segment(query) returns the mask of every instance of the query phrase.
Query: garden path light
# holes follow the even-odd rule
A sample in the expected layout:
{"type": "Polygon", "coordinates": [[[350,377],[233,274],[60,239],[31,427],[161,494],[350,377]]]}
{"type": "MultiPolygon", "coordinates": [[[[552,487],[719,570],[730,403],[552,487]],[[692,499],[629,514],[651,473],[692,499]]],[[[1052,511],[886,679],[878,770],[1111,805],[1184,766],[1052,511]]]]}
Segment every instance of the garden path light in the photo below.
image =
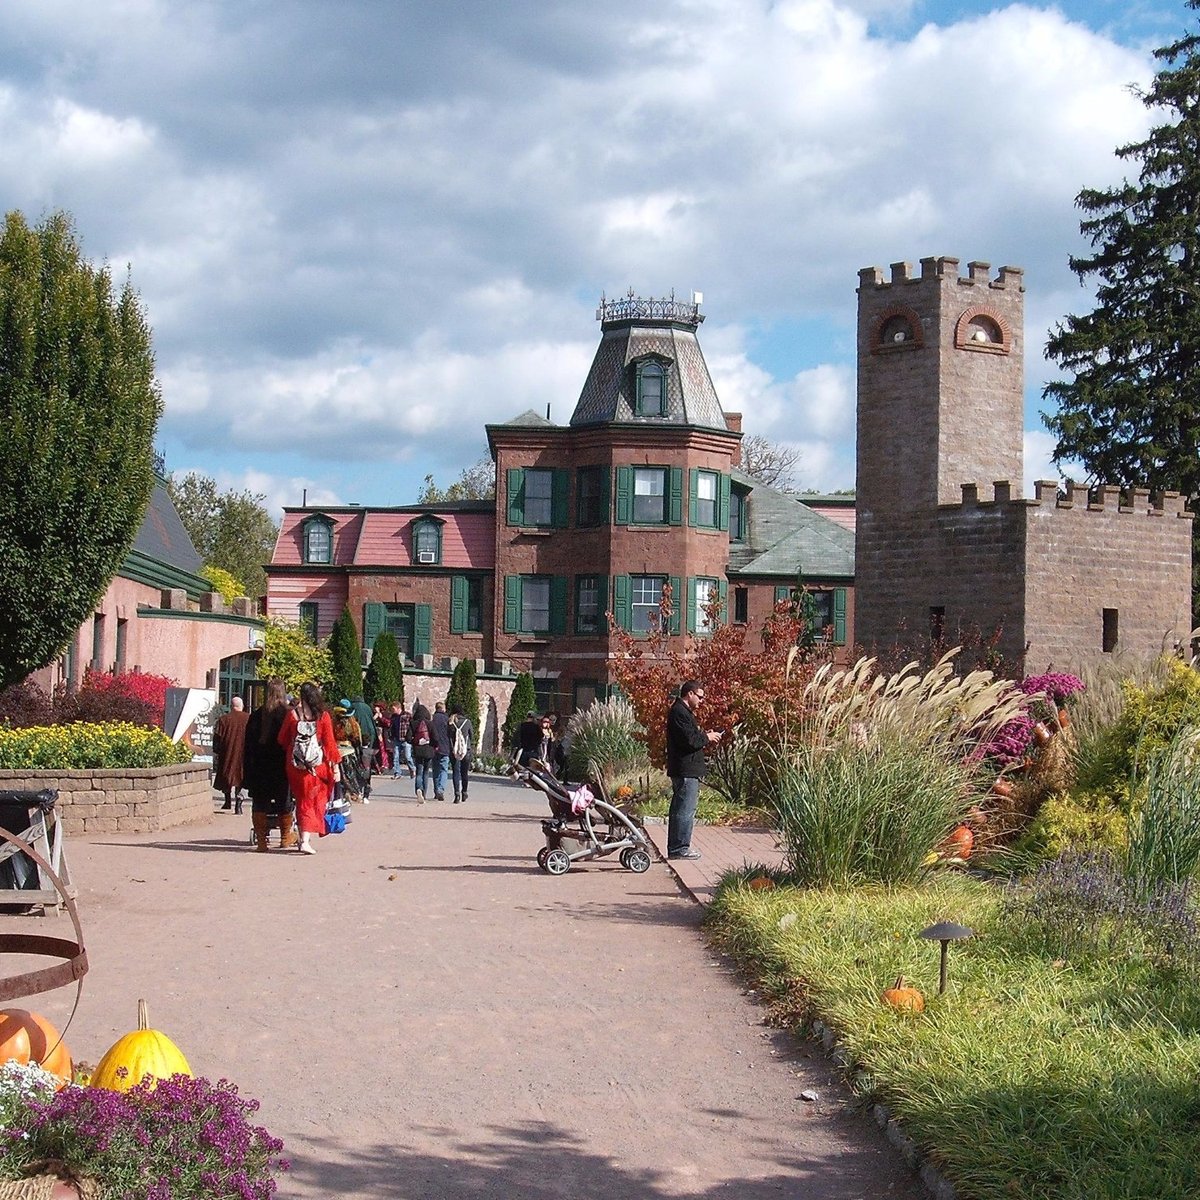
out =
{"type": "Polygon", "coordinates": [[[950,921],[941,921],[921,931],[918,936],[926,940],[937,941],[941,943],[939,987],[939,995],[945,992],[947,984],[947,968],[948,946],[951,941],[963,940],[972,937],[974,933],[972,929],[950,921]]]}

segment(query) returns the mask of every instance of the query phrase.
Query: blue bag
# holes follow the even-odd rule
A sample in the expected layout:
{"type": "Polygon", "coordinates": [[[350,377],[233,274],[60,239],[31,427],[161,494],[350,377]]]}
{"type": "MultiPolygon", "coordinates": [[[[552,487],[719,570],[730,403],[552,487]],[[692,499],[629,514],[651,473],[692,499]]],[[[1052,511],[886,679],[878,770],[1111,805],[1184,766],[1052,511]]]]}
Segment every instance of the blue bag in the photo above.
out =
{"type": "Polygon", "coordinates": [[[327,834],[339,834],[345,831],[346,827],[346,818],[341,812],[327,812],[325,815],[325,828],[327,834]]]}

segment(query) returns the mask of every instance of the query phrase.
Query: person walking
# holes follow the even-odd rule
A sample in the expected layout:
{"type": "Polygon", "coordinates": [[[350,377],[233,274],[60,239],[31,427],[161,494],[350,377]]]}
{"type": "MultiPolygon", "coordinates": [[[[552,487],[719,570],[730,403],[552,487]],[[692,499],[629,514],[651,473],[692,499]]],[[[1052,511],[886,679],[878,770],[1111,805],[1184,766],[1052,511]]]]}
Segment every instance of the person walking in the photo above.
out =
{"type": "Polygon", "coordinates": [[[455,704],[451,710],[449,721],[451,740],[451,769],[455,804],[467,801],[470,768],[472,763],[475,743],[475,734],[473,724],[466,715],[461,705],[455,704]]]}
{"type": "Polygon", "coordinates": [[[243,778],[243,764],[245,737],[249,714],[245,712],[243,698],[234,696],[231,701],[230,711],[221,716],[214,727],[213,746],[215,765],[215,786],[224,796],[222,811],[233,809],[235,815],[241,815],[244,797],[243,778]]]}
{"type": "Polygon", "coordinates": [[[702,854],[690,848],[699,793],[699,785],[706,772],[705,748],[720,741],[720,732],[702,730],[695,715],[705,697],[704,687],[697,680],[689,679],[681,684],[678,697],[669,710],[666,727],[666,767],[672,786],[672,797],[669,809],[667,845],[668,859],[699,860],[702,854]]]}
{"type": "Polygon", "coordinates": [[[359,773],[362,784],[361,794],[364,803],[370,803],[371,784],[376,748],[377,733],[373,711],[366,703],[364,698],[360,695],[349,706],[360,728],[360,741],[358,749],[360,760],[360,769],[359,773]]]}
{"type": "Polygon", "coordinates": [[[285,767],[290,788],[296,803],[296,821],[300,830],[299,851],[307,855],[316,854],[316,848],[311,843],[312,835],[325,836],[325,813],[331,790],[339,774],[340,755],[329,714],[319,685],[311,681],[301,685],[298,702],[281,724],[278,740],[285,752],[285,767]]]}
{"type": "Polygon", "coordinates": [[[244,747],[244,778],[252,803],[252,821],[257,851],[268,851],[268,835],[272,822],[278,822],[282,849],[297,845],[291,798],[287,779],[284,749],[279,742],[279,734],[289,710],[285,686],[279,676],[271,676],[268,681],[265,702],[251,714],[246,727],[244,747]]]}
{"type": "Polygon", "coordinates": [[[390,768],[391,753],[390,736],[390,722],[381,704],[376,703],[372,710],[376,731],[374,769],[377,773],[383,774],[388,772],[390,768]]]}
{"type": "Polygon", "coordinates": [[[541,723],[536,710],[531,710],[518,728],[516,738],[516,752],[515,757],[517,765],[522,767],[526,766],[531,758],[536,757],[541,745],[542,737],[541,723]]]}
{"type": "Polygon", "coordinates": [[[424,805],[428,794],[428,788],[433,782],[433,761],[437,752],[432,729],[432,721],[428,709],[422,704],[418,703],[413,713],[410,728],[410,736],[415,768],[415,788],[419,803],[424,805]]]}
{"type": "Polygon", "coordinates": [[[536,752],[532,755],[544,763],[557,778],[563,779],[565,771],[565,752],[561,741],[557,736],[554,714],[547,713],[540,720],[540,740],[536,752]]]}
{"type": "Polygon", "coordinates": [[[448,781],[451,750],[451,734],[445,704],[441,701],[436,702],[431,727],[436,748],[436,755],[434,761],[434,780],[435,798],[439,801],[444,801],[446,786],[448,781]]]}
{"type": "Polygon", "coordinates": [[[399,779],[401,764],[407,768],[409,778],[415,778],[415,773],[410,734],[411,718],[400,702],[394,702],[391,707],[390,729],[392,742],[392,779],[399,779]]]}

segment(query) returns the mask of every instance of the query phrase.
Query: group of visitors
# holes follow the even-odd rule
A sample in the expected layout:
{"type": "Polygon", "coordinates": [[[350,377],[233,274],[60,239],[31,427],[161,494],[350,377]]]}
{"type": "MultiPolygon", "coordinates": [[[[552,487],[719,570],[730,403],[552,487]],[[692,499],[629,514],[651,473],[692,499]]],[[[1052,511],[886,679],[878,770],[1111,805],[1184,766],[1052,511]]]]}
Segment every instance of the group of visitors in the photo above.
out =
{"type": "MultiPolygon", "coordinates": [[[[406,752],[411,754],[410,774],[414,778],[415,794],[420,805],[426,802],[431,787],[435,801],[445,801],[447,782],[452,786],[454,804],[463,803],[468,799],[469,774],[474,755],[475,735],[473,724],[460,705],[454,704],[448,714],[444,702],[436,702],[432,716],[427,707],[418,700],[407,722],[406,752]]],[[[394,726],[399,719],[398,714],[393,717],[394,726]]]]}
{"type": "Polygon", "coordinates": [[[559,730],[559,719],[556,713],[549,711],[540,715],[532,709],[518,728],[514,750],[514,761],[519,766],[526,766],[533,759],[541,760],[559,778],[564,780],[566,768],[566,749],[559,730]]]}

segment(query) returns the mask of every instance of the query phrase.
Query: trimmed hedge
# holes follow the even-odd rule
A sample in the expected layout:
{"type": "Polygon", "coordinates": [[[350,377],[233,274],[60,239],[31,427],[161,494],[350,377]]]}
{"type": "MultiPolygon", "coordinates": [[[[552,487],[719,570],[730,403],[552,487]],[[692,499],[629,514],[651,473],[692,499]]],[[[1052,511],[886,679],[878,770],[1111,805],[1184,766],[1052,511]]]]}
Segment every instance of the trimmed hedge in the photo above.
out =
{"type": "Polygon", "coordinates": [[[81,723],[0,730],[0,769],[21,770],[35,769],[68,770],[147,768],[190,762],[193,755],[187,746],[173,741],[161,731],[120,722],[93,724],[81,723]]]}

